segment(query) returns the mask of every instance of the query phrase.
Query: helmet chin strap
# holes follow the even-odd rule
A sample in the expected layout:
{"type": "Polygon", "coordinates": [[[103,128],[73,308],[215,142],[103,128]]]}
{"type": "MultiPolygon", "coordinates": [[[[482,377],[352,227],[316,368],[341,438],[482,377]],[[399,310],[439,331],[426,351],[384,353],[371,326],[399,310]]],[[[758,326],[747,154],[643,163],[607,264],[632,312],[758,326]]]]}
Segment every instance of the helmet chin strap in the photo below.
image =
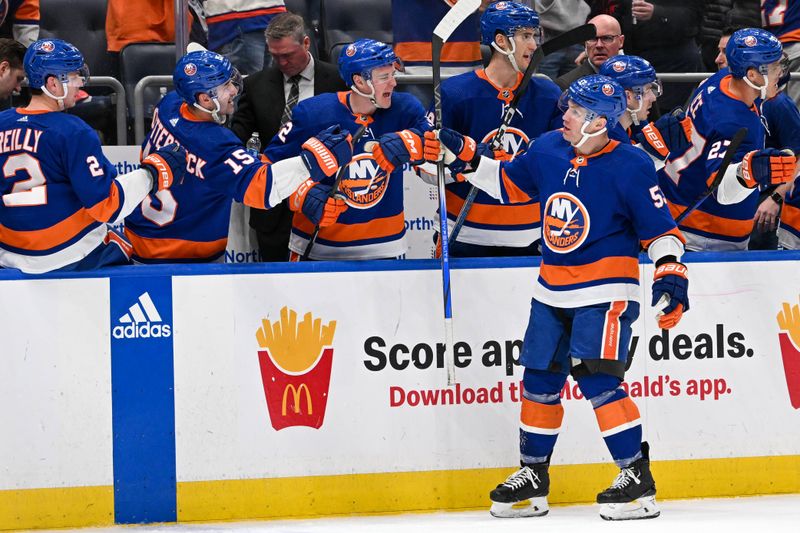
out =
{"type": "Polygon", "coordinates": [[[764,78],[764,86],[759,86],[750,81],[746,74],[744,78],[743,78],[746,84],[752,88],[760,92],[760,96],[762,100],[767,100],[767,91],[769,83],[768,75],[764,73],[762,75],[764,78]]]}
{"type": "Polygon", "coordinates": [[[643,106],[643,97],[637,97],[639,104],[636,109],[627,109],[631,117],[633,124],[637,126],[640,124],[640,120],[637,114],[642,110],[643,106]]]}
{"type": "Polygon", "coordinates": [[[581,140],[577,143],[572,145],[576,148],[580,148],[585,142],[591,138],[599,136],[607,131],[607,127],[605,126],[598,131],[593,133],[586,133],[586,129],[590,124],[592,120],[586,120],[581,127],[580,132],[582,136],[581,140]]]}
{"type": "Polygon", "coordinates": [[[57,101],[59,107],[59,111],[65,111],[65,106],[64,101],[67,95],[68,91],[68,82],[61,81],[63,89],[63,96],[56,96],[49,92],[49,91],[44,84],[41,89],[45,95],[57,101]]]}
{"type": "Polygon", "coordinates": [[[217,97],[213,95],[212,100],[216,109],[212,110],[205,109],[196,102],[192,105],[196,108],[206,113],[211,115],[212,118],[216,123],[221,125],[225,123],[226,119],[226,115],[220,115],[219,112],[221,108],[217,97]]]}
{"type": "Polygon", "coordinates": [[[515,50],[516,48],[514,38],[506,36],[510,44],[510,51],[504,50],[498,46],[496,42],[492,42],[491,45],[494,49],[506,56],[514,69],[517,73],[522,73],[522,72],[517,63],[515,57],[515,50]]]}
{"type": "Polygon", "coordinates": [[[373,85],[370,78],[365,83],[371,88],[371,93],[369,94],[364,93],[358,90],[354,82],[351,86],[351,89],[357,94],[368,99],[376,108],[382,109],[384,106],[379,105],[377,101],[377,96],[373,85]]]}

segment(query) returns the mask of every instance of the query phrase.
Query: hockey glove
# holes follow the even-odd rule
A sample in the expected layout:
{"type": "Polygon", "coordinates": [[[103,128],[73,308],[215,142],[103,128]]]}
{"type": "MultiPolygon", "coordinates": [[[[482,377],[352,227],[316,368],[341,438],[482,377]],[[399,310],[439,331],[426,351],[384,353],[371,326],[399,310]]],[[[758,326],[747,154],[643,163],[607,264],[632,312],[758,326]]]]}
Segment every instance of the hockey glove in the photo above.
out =
{"type": "Polygon", "coordinates": [[[669,114],[663,115],[654,122],[648,124],[638,133],[634,135],[634,140],[642,146],[652,156],[661,160],[665,160],[670,152],[678,154],[683,153],[691,143],[692,127],[691,119],[685,116],[684,112],[679,108],[669,114]]]}
{"type": "Polygon", "coordinates": [[[369,149],[372,153],[375,160],[381,169],[390,174],[398,167],[406,163],[416,165],[424,162],[423,149],[423,142],[419,131],[414,129],[407,129],[401,131],[385,134],[378,139],[378,143],[369,143],[369,149]]]}
{"type": "Polygon", "coordinates": [[[753,188],[759,185],[765,186],[782,184],[794,180],[796,159],[790,149],[783,151],[773,148],[769,148],[748,152],[744,157],[740,165],[737,175],[743,186],[753,188]]]}
{"type": "Polygon", "coordinates": [[[307,179],[290,197],[290,207],[292,211],[300,211],[315,225],[322,227],[330,226],[336,222],[339,215],[347,209],[345,202],[335,196],[330,198],[331,186],[314,182],[312,179],[307,179]]]}
{"type": "Polygon", "coordinates": [[[181,183],[185,174],[187,162],[185,149],[176,143],[171,143],[151,153],[142,160],[141,167],[149,172],[153,180],[151,192],[154,194],[161,190],[169,188],[174,183],[181,183]]]}
{"type": "Polygon", "coordinates": [[[676,261],[666,261],[657,265],[652,288],[652,306],[657,307],[664,306],[659,311],[657,315],[659,328],[669,329],[678,324],[684,311],[689,311],[687,267],[676,261]]]}
{"type": "Polygon", "coordinates": [[[305,142],[302,146],[301,156],[310,173],[311,179],[316,182],[333,175],[339,167],[347,165],[352,158],[352,136],[348,131],[343,131],[339,125],[329,127],[305,142]]]}

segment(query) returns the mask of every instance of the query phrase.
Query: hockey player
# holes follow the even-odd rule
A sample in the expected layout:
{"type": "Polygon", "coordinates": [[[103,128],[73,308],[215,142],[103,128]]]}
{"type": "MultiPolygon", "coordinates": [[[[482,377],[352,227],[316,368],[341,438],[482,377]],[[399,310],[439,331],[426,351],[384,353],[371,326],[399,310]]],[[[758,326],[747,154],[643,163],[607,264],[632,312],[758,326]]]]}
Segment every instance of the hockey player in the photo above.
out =
{"type": "MultiPolygon", "coordinates": [[[[650,469],[648,444],[643,442],[639,410],[620,385],[624,375],[632,324],[639,315],[639,248],[644,246],[655,265],[652,305],[662,307],[657,323],[663,328],[674,327],[689,308],[687,268],[679,262],[684,251],[683,238],[677,229],[658,186],[653,163],[644,152],[628,144],[609,139],[608,131],[626,111],[625,89],[608,77],[593,74],[573,82],[565,93],[564,130],[543,134],[525,153],[506,163],[473,156],[474,141],[444,128],[439,133],[446,163],[457,158],[469,162],[469,171],[460,175],[504,203],[522,202],[537,194],[541,199],[543,255],[520,360],[524,367],[520,433],[521,468],[490,493],[493,517],[540,516],[548,513],[549,463],[564,416],[559,394],[571,374],[593,407],[602,436],[620,472],[609,488],[598,494],[601,517],[612,520],[650,518],[660,514],[655,500],[656,488],[650,469]],[[529,499],[529,507],[511,507],[529,499]]],[[[436,153],[434,141],[427,142],[426,153],[436,153]]]]}
{"type": "MultiPolygon", "coordinates": [[[[397,258],[403,256],[407,250],[403,204],[403,167],[408,163],[419,163],[423,161],[421,132],[429,128],[423,107],[415,97],[404,93],[395,93],[395,73],[401,64],[389,45],[369,39],[361,39],[343,48],[338,61],[340,76],[352,87],[350,91],[318,95],[300,102],[293,110],[292,118],[272,140],[264,153],[272,161],[280,161],[297,153],[303,140],[312,132],[335,124],[354,134],[362,124],[367,126],[366,133],[355,143],[353,160],[347,168],[339,190],[349,208],[332,225],[321,228],[309,259],[320,260],[397,258]],[[373,148],[374,152],[366,151],[367,143],[373,148]]],[[[291,261],[302,258],[315,224],[303,213],[297,213],[293,220],[292,234],[290,239],[291,261]]]]}
{"type": "MultiPolygon", "coordinates": [[[[507,1],[491,4],[481,16],[481,42],[492,47],[492,57],[486,68],[447,79],[441,84],[443,125],[466,134],[480,142],[490,143],[495,135],[505,110],[512,100],[541,37],[538,14],[528,6],[515,2],[507,1]]],[[[479,192],[450,251],[452,256],[493,256],[538,255],[541,232],[538,197],[517,205],[504,205],[484,192],[479,192]]],[[[550,79],[533,77],[519,103],[513,119],[502,140],[502,157],[509,158],[527,148],[529,141],[544,133],[561,127],[561,114],[557,106],[561,91],[550,79]]],[[[447,214],[451,229],[471,188],[470,184],[457,182],[447,185],[446,196],[447,214]]]]}
{"type": "MultiPolygon", "coordinates": [[[[761,11],[762,27],[776,35],[783,45],[789,61],[788,70],[795,72],[800,70],[800,2],[783,0],[761,0],[761,11]]],[[[796,104],[800,104],[800,84],[794,83],[787,88],[788,94],[796,104]]]]}
{"type": "Polygon", "coordinates": [[[118,175],[114,166],[104,156],[96,133],[78,117],[61,112],[74,106],[77,91],[87,82],[89,74],[81,52],[71,44],[56,38],[36,41],[25,53],[24,64],[32,95],[27,107],[7,110],[0,114],[0,163],[6,176],[0,186],[0,266],[32,273],[41,273],[57,270],[86,270],[129,262],[130,244],[121,236],[110,230],[107,223],[119,223],[152,190],[167,190],[174,179],[179,182],[186,166],[185,153],[173,145],[154,152],[142,161],[142,168],[124,175],[118,175]]]}
{"type": "Polygon", "coordinates": [[[143,145],[144,155],[169,143],[178,143],[188,151],[187,171],[195,178],[188,185],[172,191],[162,191],[144,200],[139,208],[126,219],[125,232],[134,247],[134,260],[145,263],[182,261],[203,262],[220,260],[226,248],[232,199],[262,209],[274,206],[300,189],[294,200],[310,217],[327,225],[345,206],[340,200],[328,199],[329,187],[315,184],[324,177],[333,174],[340,164],[348,163],[351,156],[350,135],[330,129],[310,139],[306,136],[293,157],[274,164],[267,164],[248,152],[234,134],[222,125],[233,110],[241,78],[228,59],[216,53],[203,50],[188,53],[179,60],[173,74],[175,89],[161,100],[154,115],[151,132],[143,145]]]}
{"type": "Polygon", "coordinates": [[[641,123],[646,123],[651,107],[662,93],[662,87],[656,76],[656,71],[648,61],[640,57],[631,55],[619,55],[607,60],[600,68],[599,74],[607,76],[613,79],[625,89],[628,105],[626,112],[622,114],[617,124],[609,130],[609,137],[624,143],[631,143],[635,127],[637,131],[641,123]]]}
{"type": "Polygon", "coordinates": [[[714,178],[727,146],[739,128],[746,126],[748,133],[729,166],[720,187],[681,223],[681,229],[686,237],[688,250],[709,250],[718,251],[746,249],[752,229],[758,196],[756,187],[775,185],[791,181],[795,171],[795,157],[775,149],[764,149],[765,130],[755,102],[759,97],[763,100],[776,95],[783,70],[781,43],[765,30],[749,28],[735,32],[726,46],[730,75],[709,78],[693,98],[687,114],[690,120],[691,143],[685,151],[670,151],[664,169],[659,172],[659,181],[674,216],[695,203],[714,178]]]}

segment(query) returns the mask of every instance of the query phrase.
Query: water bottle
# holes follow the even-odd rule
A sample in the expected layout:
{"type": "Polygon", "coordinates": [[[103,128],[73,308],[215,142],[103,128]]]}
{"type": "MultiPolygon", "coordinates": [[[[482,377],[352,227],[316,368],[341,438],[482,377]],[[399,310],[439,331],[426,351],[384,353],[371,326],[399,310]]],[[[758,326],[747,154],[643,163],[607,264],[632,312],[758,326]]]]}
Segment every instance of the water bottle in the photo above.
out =
{"type": "Polygon", "coordinates": [[[261,151],[261,143],[260,138],[258,132],[253,132],[250,138],[246,144],[246,149],[250,154],[258,159],[260,155],[261,151]]]}

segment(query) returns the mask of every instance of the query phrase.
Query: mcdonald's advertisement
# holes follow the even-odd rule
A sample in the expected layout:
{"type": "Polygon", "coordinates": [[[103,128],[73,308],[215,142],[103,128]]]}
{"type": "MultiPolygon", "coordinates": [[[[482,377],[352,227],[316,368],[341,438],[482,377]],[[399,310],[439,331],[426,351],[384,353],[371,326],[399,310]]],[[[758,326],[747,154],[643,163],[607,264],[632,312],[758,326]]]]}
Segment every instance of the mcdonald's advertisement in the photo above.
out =
{"type": "MultiPolygon", "coordinates": [[[[173,278],[177,476],[185,481],[501,467],[516,464],[522,369],[518,365],[537,268],[456,269],[452,271],[455,344],[449,351],[444,345],[440,275],[439,270],[402,270],[173,278]],[[458,384],[446,386],[445,364],[453,356],[458,384]]],[[[628,352],[633,361],[622,385],[638,405],[646,436],[661,460],[800,454],[800,311],[800,283],[794,261],[708,263],[690,263],[690,309],[675,329],[659,330],[650,302],[651,265],[642,265],[642,314],[634,325],[628,352]]],[[[560,393],[566,411],[554,464],[598,463],[609,460],[591,406],[571,378],[560,393]]]]}

